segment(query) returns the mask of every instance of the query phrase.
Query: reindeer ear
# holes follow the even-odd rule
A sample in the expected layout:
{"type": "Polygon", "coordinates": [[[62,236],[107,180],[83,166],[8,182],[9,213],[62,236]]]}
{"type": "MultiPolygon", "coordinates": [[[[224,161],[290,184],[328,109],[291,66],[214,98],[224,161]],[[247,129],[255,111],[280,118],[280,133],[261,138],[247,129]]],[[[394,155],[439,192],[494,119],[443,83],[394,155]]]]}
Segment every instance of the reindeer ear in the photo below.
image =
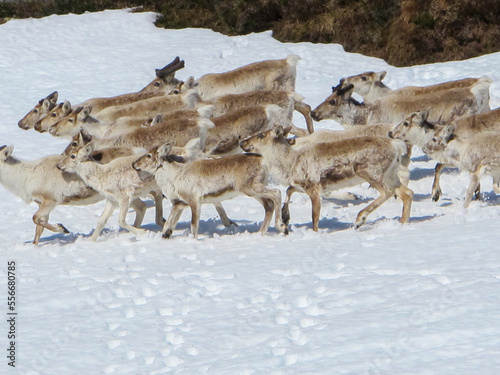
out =
{"type": "Polygon", "coordinates": [[[430,108],[427,108],[423,110],[417,113],[417,114],[420,118],[422,121],[426,121],[428,117],[430,110],[430,108]]]}
{"type": "Polygon", "coordinates": [[[55,91],[53,92],[46,97],[46,99],[50,100],[51,102],[56,103],[58,99],[58,91],[55,91]]]}
{"type": "Polygon", "coordinates": [[[276,137],[285,136],[285,132],[282,126],[280,125],[278,126],[274,129],[274,133],[276,137]]]}
{"type": "Polygon", "coordinates": [[[164,144],[158,148],[158,156],[161,158],[163,158],[167,156],[171,151],[172,147],[170,143],[166,143],[164,144]]]}
{"type": "Polygon", "coordinates": [[[87,144],[86,144],[83,150],[85,156],[89,156],[94,150],[93,144],[91,142],[87,144]]]}
{"type": "Polygon", "coordinates": [[[69,114],[71,111],[71,104],[68,100],[64,101],[63,105],[63,109],[65,113],[69,114]]]}
{"type": "Polygon", "coordinates": [[[195,88],[196,84],[195,83],[195,78],[192,76],[191,76],[184,82],[183,86],[185,87],[182,87],[186,90],[195,88]]]}
{"type": "Polygon", "coordinates": [[[48,111],[50,108],[52,104],[52,103],[49,98],[48,100],[47,98],[45,99],[44,99],[42,103],[42,108],[43,106],[44,110],[48,111]]]}
{"type": "Polygon", "coordinates": [[[155,126],[163,121],[163,117],[160,113],[159,115],[155,116],[153,120],[151,122],[149,126],[155,126]]]}
{"type": "Polygon", "coordinates": [[[14,149],[14,147],[15,146],[11,145],[7,146],[5,145],[0,147],[0,156],[2,161],[5,161],[12,153],[14,149]]]}
{"type": "Polygon", "coordinates": [[[377,72],[376,77],[378,81],[382,81],[385,77],[387,73],[386,71],[382,71],[378,73],[377,72]]]}

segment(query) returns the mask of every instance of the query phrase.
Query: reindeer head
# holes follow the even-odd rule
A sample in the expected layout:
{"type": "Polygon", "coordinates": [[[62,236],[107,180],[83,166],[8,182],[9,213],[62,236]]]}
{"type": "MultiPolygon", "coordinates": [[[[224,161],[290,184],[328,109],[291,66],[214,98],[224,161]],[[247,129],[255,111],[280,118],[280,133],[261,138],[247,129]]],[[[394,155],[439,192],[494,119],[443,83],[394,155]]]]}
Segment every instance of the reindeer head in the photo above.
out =
{"type": "Polygon", "coordinates": [[[175,72],[185,67],[184,61],[179,59],[177,56],[171,63],[167,65],[160,69],[155,69],[156,78],[140,91],[143,92],[147,92],[168,93],[178,85],[181,82],[175,78],[175,72]]]}
{"type": "Polygon", "coordinates": [[[320,121],[324,119],[334,119],[341,118],[344,110],[352,102],[359,105],[360,103],[351,98],[353,86],[352,83],[342,88],[342,82],[337,86],[332,88],[332,94],[326,98],[324,102],[322,103],[311,112],[311,117],[316,121],[320,121]]]}
{"type": "Polygon", "coordinates": [[[380,72],[367,72],[360,74],[340,79],[341,86],[353,85],[353,91],[363,97],[367,95],[370,91],[373,85],[383,85],[382,81],[385,77],[387,73],[385,70],[380,72]]]}
{"type": "Polygon", "coordinates": [[[65,172],[74,173],[78,165],[82,162],[88,160],[93,150],[93,146],[92,143],[89,143],[84,146],[78,148],[70,153],[57,164],[57,168],[65,172]]]}
{"type": "Polygon", "coordinates": [[[430,132],[434,131],[434,125],[428,122],[427,119],[429,113],[429,109],[414,113],[413,113],[400,123],[395,126],[389,133],[388,136],[391,138],[395,138],[411,142],[418,138],[419,140],[422,135],[430,132]]]}
{"type": "Polygon", "coordinates": [[[25,115],[18,123],[18,125],[21,129],[26,130],[33,128],[36,122],[44,117],[56,106],[59,92],[55,91],[39,101],[32,110],[25,115]]]}
{"type": "Polygon", "coordinates": [[[34,128],[37,131],[42,133],[48,131],[49,128],[63,118],[69,115],[72,109],[71,104],[68,100],[63,103],[61,103],[53,108],[47,115],[35,123],[34,128]]]}
{"type": "Polygon", "coordinates": [[[291,147],[285,137],[287,133],[282,126],[278,126],[274,128],[260,133],[245,139],[240,142],[240,146],[245,152],[262,153],[262,150],[267,147],[271,147],[275,143],[286,144],[287,147],[291,147]]]}
{"type": "Polygon", "coordinates": [[[80,131],[83,124],[87,122],[98,122],[90,116],[92,109],[89,105],[86,107],[79,107],[73,111],[68,115],[57,122],[49,128],[49,133],[54,136],[72,136],[76,134],[80,131]]]}

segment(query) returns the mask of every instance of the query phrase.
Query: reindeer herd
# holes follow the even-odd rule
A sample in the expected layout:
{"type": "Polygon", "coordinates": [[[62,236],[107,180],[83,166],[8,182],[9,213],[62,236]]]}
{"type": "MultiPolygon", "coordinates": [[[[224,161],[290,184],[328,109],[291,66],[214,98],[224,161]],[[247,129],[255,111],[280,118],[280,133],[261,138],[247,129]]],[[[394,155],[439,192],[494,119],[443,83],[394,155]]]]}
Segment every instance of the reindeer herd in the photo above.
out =
{"type": "Polygon", "coordinates": [[[140,91],[107,98],[94,98],[75,105],[67,101],[58,103],[58,93],[54,92],[38,102],[18,123],[19,127],[70,139],[68,146],[60,155],[50,155],[34,161],[24,161],[12,156],[13,146],[0,146],[0,183],[27,203],[36,202],[40,207],[33,217],[36,228],[33,243],[38,244],[43,230],[68,233],[63,224],[49,224],[49,214],[57,205],[86,205],[105,200],[105,207],[90,238],[96,240],[117,207],[119,226],[137,235],[146,232],[141,227],[147,206],[143,200],[148,195],[154,199],[156,225],[161,226],[164,239],[171,237],[185,207],[191,210],[191,233],[197,239],[201,206],[208,203],[214,205],[224,226],[236,225],[226,214],[222,202],[242,194],[254,198],[263,206],[265,213],[259,232],[266,233],[274,216],[274,226],[280,233],[288,234],[291,195],[296,192],[306,193],[311,200],[313,230],[317,231],[323,194],[365,182],[378,191],[379,196],[359,213],[354,224],[357,229],[367,220],[368,215],[389,199],[396,196],[402,203],[401,223],[408,223],[414,192],[408,188],[412,147],[417,146],[437,162],[431,198],[436,202],[440,197],[439,176],[446,165],[470,172],[470,182],[465,199],[466,209],[474,195],[478,197],[480,179],[484,174],[493,176],[495,193],[500,191],[500,109],[489,110],[489,77],[471,78],[424,87],[408,87],[392,90],[382,82],[387,72],[369,72],[341,79],[323,103],[313,110],[295,90],[298,56],[291,55],[283,59],[257,62],[223,73],[210,74],[181,81],[174,76],[185,64],[178,57],[161,69],[156,69],[156,78],[140,91]],[[347,129],[343,131],[323,130],[314,133],[313,121],[334,119],[347,129]],[[306,130],[292,123],[294,110],[305,117],[306,130]],[[163,213],[163,197],[171,201],[170,213],[166,221],[163,213]],[[269,185],[270,177],[287,190],[283,201],[280,189],[269,185]],[[133,226],[127,223],[126,217],[130,207],[136,212],[133,226]],[[363,98],[362,103],[352,97],[354,92],[363,98]]]}

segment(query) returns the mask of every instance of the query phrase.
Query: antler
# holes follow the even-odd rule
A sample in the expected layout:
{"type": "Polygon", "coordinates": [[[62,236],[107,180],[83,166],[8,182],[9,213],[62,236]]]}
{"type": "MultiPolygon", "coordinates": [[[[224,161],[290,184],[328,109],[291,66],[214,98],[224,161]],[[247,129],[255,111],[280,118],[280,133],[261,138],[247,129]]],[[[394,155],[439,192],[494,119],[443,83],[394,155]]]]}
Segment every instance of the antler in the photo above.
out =
{"type": "MultiPolygon", "coordinates": [[[[352,84],[350,84],[343,88],[339,88],[335,90],[338,96],[340,96],[344,94],[354,88],[354,85],[352,84]]],[[[343,82],[342,83],[338,86],[341,86],[343,82]]]]}
{"type": "Polygon", "coordinates": [[[163,79],[164,78],[170,74],[171,74],[183,68],[184,68],[185,64],[183,60],[182,59],[181,61],[179,57],[176,57],[171,63],[160,69],[155,69],[156,76],[163,79]]]}

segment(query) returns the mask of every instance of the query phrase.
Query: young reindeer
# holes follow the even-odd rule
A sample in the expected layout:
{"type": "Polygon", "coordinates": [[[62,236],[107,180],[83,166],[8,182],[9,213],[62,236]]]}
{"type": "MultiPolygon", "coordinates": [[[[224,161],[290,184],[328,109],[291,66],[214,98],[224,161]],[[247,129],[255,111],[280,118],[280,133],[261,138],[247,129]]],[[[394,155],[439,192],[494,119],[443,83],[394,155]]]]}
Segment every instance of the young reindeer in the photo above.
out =
{"type": "MultiPolygon", "coordinates": [[[[435,176],[432,187],[432,200],[437,202],[442,194],[440,184],[440,177],[445,167],[456,167],[456,163],[449,159],[443,151],[439,147],[430,152],[428,145],[433,139],[436,133],[442,130],[444,126],[434,125],[428,121],[428,110],[424,110],[412,114],[403,121],[392,128],[388,135],[392,138],[399,139],[426,150],[430,157],[438,162],[435,168],[435,176]]],[[[457,137],[463,139],[473,137],[484,132],[500,131],[500,109],[490,111],[475,115],[463,117],[455,120],[446,127],[451,137],[457,137]]]]}
{"type": "MultiPolygon", "coordinates": [[[[446,124],[457,118],[484,112],[489,110],[489,104],[474,95],[472,91],[468,88],[449,89],[444,92],[433,93],[425,95],[409,96],[387,95],[372,103],[360,103],[351,98],[353,86],[352,84],[343,88],[333,87],[333,93],[329,96],[311,112],[311,116],[314,120],[333,119],[340,122],[345,129],[357,125],[378,124],[396,124],[402,121],[410,114],[429,107],[429,121],[440,124],[446,124]]],[[[474,88],[479,89],[485,82],[478,82],[474,88]]]]}
{"type": "Polygon", "coordinates": [[[221,96],[229,94],[238,94],[255,91],[272,90],[286,91],[288,92],[295,91],[296,71],[296,66],[301,57],[294,55],[290,55],[286,58],[277,60],[268,60],[252,63],[227,72],[207,74],[196,80],[191,76],[186,82],[180,82],[172,91],[173,94],[183,93],[192,88],[196,89],[202,100],[209,100],[221,96]]]}
{"type": "MultiPolygon", "coordinates": [[[[99,192],[106,200],[106,206],[90,239],[96,241],[114,210],[119,206],[119,215],[118,220],[121,227],[137,235],[145,233],[146,230],[129,225],[126,221],[126,217],[130,204],[145,194],[152,194],[157,204],[157,214],[161,206],[161,194],[154,180],[151,176],[139,173],[131,168],[131,163],[137,159],[137,155],[117,158],[106,164],[100,164],[89,158],[93,150],[93,145],[90,143],[65,157],[57,163],[57,168],[64,172],[75,173],[84,181],[86,185],[99,192]]],[[[160,223],[157,216],[157,224],[163,224],[163,218],[160,223]]],[[[145,212],[142,212],[141,222],[145,212]]]]}
{"type": "Polygon", "coordinates": [[[485,174],[493,177],[494,189],[496,194],[500,193],[499,185],[500,181],[500,132],[488,131],[478,133],[470,138],[462,138],[454,135],[452,126],[446,126],[437,131],[432,138],[423,148],[424,152],[430,154],[438,153],[443,155],[449,163],[453,164],[463,171],[468,171],[470,178],[470,182],[466,194],[464,204],[464,209],[468,208],[474,194],[478,191],[480,180],[485,174]]]}
{"type": "Polygon", "coordinates": [[[397,89],[392,89],[385,85],[382,81],[385,77],[388,72],[384,71],[379,72],[367,72],[340,79],[340,88],[353,84],[353,92],[360,95],[366,103],[372,103],[384,96],[389,95],[409,96],[424,95],[444,91],[449,89],[462,88],[473,88],[481,81],[485,85],[479,85],[480,89],[477,93],[477,98],[482,97],[482,99],[487,105],[489,102],[489,86],[492,82],[490,78],[486,77],[474,78],[468,78],[440,83],[428,86],[408,86],[397,89]]]}
{"type": "Polygon", "coordinates": [[[212,159],[193,160],[187,163],[181,158],[171,152],[172,148],[168,143],[159,147],[155,147],[139,159],[133,163],[134,169],[150,173],[154,176],[164,195],[170,199],[172,203],[171,213],[163,229],[163,238],[169,238],[175,228],[184,208],[189,206],[192,212],[191,225],[191,232],[194,238],[198,238],[199,219],[202,204],[209,203],[219,203],[225,200],[230,199],[240,194],[244,194],[254,198],[262,204],[265,210],[265,217],[260,229],[261,234],[266,233],[272,218],[273,210],[275,211],[276,228],[281,232],[287,234],[288,230],[282,221],[280,208],[281,194],[278,189],[271,189],[266,186],[268,176],[261,156],[253,154],[241,154],[212,159]]]}
{"type": "Polygon", "coordinates": [[[4,187],[27,203],[35,202],[40,206],[33,218],[36,228],[33,244],[38,244],[44,229],[59,233],[70,233],[62,224],[49,224],[49,215],[54,208],[59,205],[86,205],[95,203],[103,199],[97,192],[89,187],[76,175],[63,172],[55,167],[64,156],[55,155],[47,156],[34,161],[22,161],[12,156],[14,146],[0,146],[0,181],[4,187]]]}
{"type": "Polygon", "coordinates": [[[26,130],[32,129],[38,121],[48,114],[57,104],[58,92],[54,91],[45,98],[41,99],[34,107],[34,108],[27,113],[18,123],[19,128],[26,130]]]}
{"type": "Polygon", "coordinates": [[[294,192],[304,192],[310,197],[312,204],[312,222],[314,231],[318,231],[321,206],[321,196],[323,192],[357,185],[365,180],[380,193],[379,197],[358,214],[355,224],[356,229],[366,221],[367,216],[391,197],[395,195],[403,201],[403,211],[400,222],[405,223],[409,221],[413,192],[402,184],[398,176],[400,166],[401,144],[384,138],[366,137],[360,137],[334,142],[315,143],[304,147],[299,151],[294,150],[287,141],[282,126],[248,138],[241,142],[241,147],[248,152],[255,152],[261,154],[271,174],[283,185],[288,187],[282,217],[287,224],[289,218],[289,211],[288,207],[291,196],[294,192]]]}

